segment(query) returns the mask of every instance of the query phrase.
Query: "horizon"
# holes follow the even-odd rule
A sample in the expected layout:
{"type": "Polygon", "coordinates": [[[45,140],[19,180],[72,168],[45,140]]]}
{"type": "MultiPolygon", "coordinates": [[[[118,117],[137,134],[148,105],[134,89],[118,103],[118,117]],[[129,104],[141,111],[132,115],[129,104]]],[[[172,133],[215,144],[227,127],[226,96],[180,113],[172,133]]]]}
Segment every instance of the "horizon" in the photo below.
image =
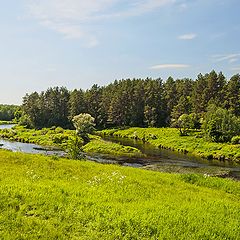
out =
{"type": "Polygon", "coordinates": [[[1,37],[2,43],[0,47],[1,52],[0,63],[2,67],[0,104],[21,104],[23,96],[27,93],[43,91],[49,87],[64,86],[69,89],[88,89],[94,84],[104,86],[116,80],[138,78],[161,78],[164,82],[170,75],[175,79],[189,78],[195,80],[199,73],[205,74],[211,71],[222,72],[227,79],[240,72],[240,51],[239,47],[240,27],[236,0],[214,0],[210,2],[206,0],[135,0],[131,1],[109,0],[93,0],[89,2],[81,0],[45,0],[39,1],[29,0],[19,1],[13,0],[13,2],[4,2],[0,11],[1,15],[1,37]]]}

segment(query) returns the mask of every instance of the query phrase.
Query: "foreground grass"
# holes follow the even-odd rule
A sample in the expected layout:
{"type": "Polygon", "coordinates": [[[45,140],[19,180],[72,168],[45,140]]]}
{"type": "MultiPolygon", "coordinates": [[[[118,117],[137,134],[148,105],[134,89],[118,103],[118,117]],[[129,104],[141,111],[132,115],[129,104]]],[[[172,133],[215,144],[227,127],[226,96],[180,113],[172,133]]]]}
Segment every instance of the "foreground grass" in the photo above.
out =
{"type": "Polygon", "coordinates": [[[52,158],[48,157],[7,152],[0,149],[0,239],[222,239],[239,239],[240,225],[240,183],[230,180],[204,177],[199,175],[176,175],[110,165],[103,165],[95,163],[52,158]]]}
{"type": "Polygon", "coordinates": [[[208,158],[233,160],[240,163],[240,145],[235,145],[228,143],[219,143],[209,142],[204,139],[200,137],[199,133],[193,133],[188,136],[180,136],[178,130],[173,128],[128,128],[130,129],[120,130],[116,129],[106,130],[101,131],[100,133],[107,136],[114,136],[127,138],[138,139],[142,140],[160,148],[164,148],[169,149],[176,151],[187,152],[191,153],[197,156],[208,158]]]}

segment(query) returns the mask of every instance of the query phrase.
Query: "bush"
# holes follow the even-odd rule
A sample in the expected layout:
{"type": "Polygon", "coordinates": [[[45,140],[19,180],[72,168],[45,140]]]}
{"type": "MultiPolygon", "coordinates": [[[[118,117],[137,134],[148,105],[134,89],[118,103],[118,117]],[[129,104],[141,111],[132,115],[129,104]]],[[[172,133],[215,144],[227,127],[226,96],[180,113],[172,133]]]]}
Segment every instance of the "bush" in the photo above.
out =
{"type": "Polygon", "coordinates": [[[203,127],[205,131],[205,135],[213,141],[216,142],[227,142],[231,140],[232,138],[240,133],[240,122],[238,118],[227,110],[225,109],[219,108],[214,105],[210,105],[206,114],[204,122],[203,127]]]}
{"type": "Polygon", "coordinates": [[[232,136],[231,143],[234,144],[240,144],[240,136],[234,136],[233,138],[232,136]]]}

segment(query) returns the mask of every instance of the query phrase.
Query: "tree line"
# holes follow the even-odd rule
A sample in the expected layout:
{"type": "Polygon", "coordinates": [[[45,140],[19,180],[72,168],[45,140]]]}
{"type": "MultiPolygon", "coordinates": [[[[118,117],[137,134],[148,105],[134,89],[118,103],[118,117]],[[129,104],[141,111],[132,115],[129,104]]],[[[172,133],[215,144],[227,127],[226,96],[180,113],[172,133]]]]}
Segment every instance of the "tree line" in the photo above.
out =
{"type": "Polygon", "coordinates": [[[95,84],[89,90],[75,89],[70,91],[64,87],[53,87],[39,93],[35,92],[27,94],[23,97],[22,110],[22,114],[18,117],[23,124],[38,128],[56,126],[67,128],[73,127],[71,121],[73,117],[81,113],[88,113],[94,117],[97,128],[128,126],[151,127],[164,127],[176,124],[178,119],[184,114],[192,114],[195,119],[195,127],[200,126],[201,119],[205,117],[209,106],[213,105],[219,108],[223,108],[235,116],[240,117],[240,74],[235,74],[228,81],[222,72],[211,71],[210,73],[204,74],[199,74],[195,80],[187,78],[174,80],[171,76],[165,82],[161,79],[130,79],[116,80],[112,83],[106,86],[99,86],[95,84]]]}
{"type": "Polygon", "coordinates": [[[19,109],[19,106],[14,105],[0,104],[0,120],[3,121],[9,121],[13,120],[15,116],[15,112],[19,109]]]}

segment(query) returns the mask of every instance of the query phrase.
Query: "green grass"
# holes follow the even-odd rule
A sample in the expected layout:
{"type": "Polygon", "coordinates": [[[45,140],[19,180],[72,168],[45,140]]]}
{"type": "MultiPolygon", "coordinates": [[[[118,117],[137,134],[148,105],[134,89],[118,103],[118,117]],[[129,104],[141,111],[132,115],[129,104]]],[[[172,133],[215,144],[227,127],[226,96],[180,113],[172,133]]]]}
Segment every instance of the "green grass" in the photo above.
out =
{"type": "Polygon", "coordinates": [[[12,121],[6,121],[0,120],[0,125],[10,124],[14,124],[13,123],[12,121]]]}
{"type": "Polygon", "coordinates": [[[96,137],[95,135],[94,139],[91,139],[91,141],[83,147],[83,151],[87,153],[94,153],[107,154],[115,156],[122,156],[135,157],[140,156],[142,155],[141,151],[136,148],[133,147],[120,145],[120,144],[102,140],[100,137],[96,137]]]}
{"type": "Polygon", "coordinates": [[[206,177],[199,175],[175,175],[112,165],[104,165],[86,161],[77,161],[11,152],[0,150],[0,239],[108,239],[194,239],[231,239],[235,240],[240,238],[240,183],[230,180],[206,177]]]}
{"type": "Polygon", "coordinates": [[[228,143],[219,143],[209,142],[202,138],[200,132],[193,132],[188,136],[180,136],[178,130],[173,128],[128,128],[130,129],[120,130],[116,129],[104,130],[99,133],[108,136],[114,136],[126,138],[138,139],[143,140],[151,144],[160,148],[164,148],[182,152],[188,152],[201,157],[218,159],[222,158],[239,162],[240,160],[240,145],[235,145],[228,143]]]}
{"type": "Polygon", "coordinates": [[[74,131],[72,130],[65,130],[60,127],[46,128],[44,128],[40,130],[32,129],[28,129],[21,126],[17,126],[12,129],[4,129],[0,130],[0,137],[6,139],[13,141],[15,141],[27,143],[33,143],[38,144],[44,146],[50,146],[64,148],[68,145],[68,141],[72,138],[74,131]]]}

